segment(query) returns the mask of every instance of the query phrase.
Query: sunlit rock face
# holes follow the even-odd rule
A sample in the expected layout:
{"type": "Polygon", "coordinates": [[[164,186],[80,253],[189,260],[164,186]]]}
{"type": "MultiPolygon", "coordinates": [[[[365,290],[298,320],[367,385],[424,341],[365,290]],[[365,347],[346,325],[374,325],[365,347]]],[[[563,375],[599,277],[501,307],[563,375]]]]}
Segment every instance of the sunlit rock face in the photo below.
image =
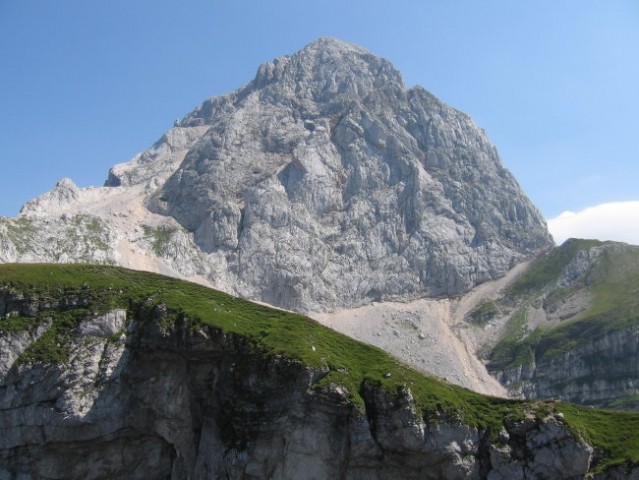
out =
{"type": "Polygon", "coordinates": [[[322,312],[380,301],[457,295],[485,281],[500,277],[512,267],[553,244],[543,219],[499,160],[496,150],[468,116],[447,106],[420,87],[406,88],[398,71],[389,62],[361,48],[324,37],[295,54],[261,65],[251,83],[230,94],[210,99],[179,121],[149,149],[111,169],[104,188],[80,188],[64,179],[53,190],[26,204],[18,219],[0,219],[0,261],[105,262],[193,279],[241,296],[304,312],[322,312]]]}
{"type": "Polygon", "coordinates": [[[455,295],[479,283],[501,276],[515,264],[552,244],[543,219],[499,160],[496,150],[468,116],[447,106],[420,87],[406,89],[398,71],[387,61],[363,49],[332,39],[320,39],[292,56],[281,57],[260,67],[254,81],[230,95],[210,99],[179,123],[183,127],[210,126],[151,202],[155,211],[171,216],[194,235],[195,242],[203,251],[221,258],[235,278],[236,294],[299,310],[316,311],[360,305],[376,300],[403,297],[455,295]]]}

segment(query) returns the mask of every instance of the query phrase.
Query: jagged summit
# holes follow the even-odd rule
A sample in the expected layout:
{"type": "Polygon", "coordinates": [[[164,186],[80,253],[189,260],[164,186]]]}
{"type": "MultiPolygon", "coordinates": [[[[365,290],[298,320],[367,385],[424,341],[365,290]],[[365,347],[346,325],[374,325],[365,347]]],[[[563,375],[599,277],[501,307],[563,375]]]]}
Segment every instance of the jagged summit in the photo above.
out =
{"type": "Polygon", "coordinates": [[[320,38],[292,56],[279,57],[273,61],[261,65],[250,88],[263,88],[276,83],[277,94],[285,93],[287,98],[302,99],[310,99],[320,103],[338,99],[345,99],[352,95],[363,99],[372,93],[378,94],[383,91],[397,95],[403,87],[401,75],[388,61],[374,55],[365,49],[331,38],[320,38]]]}
{"type": "Polygon", "coordinates": [[[397,70],[387,61],[359,48],[333,39],[320,39],[297,53],[261,65],[255,80],[233,94],[207,101],[180,125],[209,125],[209,130],[194,146],[151,203],[152,210],[172,217],[194,235],[195,243],[208,254],[219,255],[233,272],[237,272],[243,295],[295,309],[314,310],[357,305],[379,299],[421,295],[452,295],[501,275],[522,259],[552,244],[541,215],[524,196],[513,177],[503,168],[494,148],[468,116],[444,105],[421,88],[406,89],[397,70]]]}
{"type": "Polygon", "coordinates": [[[379,300],[458,295],[483,282],[502,276],[516,264],[553,245],[541,215],[521,191],[513,176],[503,167],[494,147],[468,116],[442,103],[421,87],[406,89],[399,72],[386,60],[356,46],[330,38],[321,38],[298,52],[263,64],[252,81],[230,94],[209,99],[185,117],[148,150],[111,169],[106,185],[122,187],[78,195],[73,206],[57,205],[55,214],[84,212],[104,219],[119,238],[115,245],[107,245],[104,256],[114,262],[195,278],[238,295],[301,311],[321,311],[362,305],[379,300]]]}
{"type": "Polygon", "coordinates": [[[319,38],[305,46],[299,53],[306,52],[330,52],[334,54],[358,53],[368,55],[372,54],[366,49],[355,44],[348,42],[329,36],[319,37],[319,38]]]}
{"type": "Polygon", "coordinates": [[[388,61],[373,54],[364,48],[329,37],[322,37],[294,54],[281,56],[260,66],[253,80],[230,95],[210,98],[179,122],[178,126],[194,126],[211,123],[216,115],[226,115],[237,105],[258,92],[260,101],[294,106],[301,113],[307,116],[314,116],[324,114],[330,109],[348,110],[355,102],[363,101],[369,104],[382,101],[386,103],[399,101],[405,94],[404,85],[400,72],[388,61]]]}

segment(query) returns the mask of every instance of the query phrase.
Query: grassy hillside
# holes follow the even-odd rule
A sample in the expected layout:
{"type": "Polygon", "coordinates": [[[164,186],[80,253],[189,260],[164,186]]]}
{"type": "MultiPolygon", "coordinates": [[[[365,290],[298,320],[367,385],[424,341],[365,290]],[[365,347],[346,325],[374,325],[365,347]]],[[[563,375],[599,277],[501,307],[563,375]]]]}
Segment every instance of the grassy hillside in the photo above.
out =
{"type": "Polygon", "coordinates": [[[493,349],[489,357],[492,370],[501,370],[519,365],[530,359],[533,351],[537,362],[547,360],[598,339],[610,332],[639,324],[639,247],[611,242],[571,239],[536,261],[509,289],[505,301],[521,305],[520,309],[515,313],[506,329],[507,333],[493,349]],[[585,310],[554,325],[541,325],[531,332],[526,329],[526,309],[533,303],[549,308],[578,291],[586,292],[591,299],[585,310]],[[601,252],[591,266],[568,286],[558,286],[557,282],[564,270],[580,252],[585,252],[594,247],[600,248],[601,252]]]}
{"type": "Polygon", "coordinates": [[[579,252],[587,250],[591,248],[604,245],[604,242],[593,240],[569,239],[564,244],[551,250],[551,251],[539,258],[510,286],[509,293],[516,296],[530,294],[541,290],[546,287],[551,283],[557,281],[562,271],[574,258],[579,252]]]}
{"type": "MultiPolygon", "coordinates": [[[[20,360],[26,363],[38,361],[66,362],[64,345],[75,325],[88,311],[103,312],[115,307],[125,308],[133,313],[142,306],[164,305],[175,319],[182,317],[192,322],[193,327],[207,325],[249,338],[266,355],[283,355],[312,366],[327,366],[330,370],[320,386],[333,382],[343,385],[352,393],[352,401],[361,408],[364,404],[359,391],[365,381],[377,382],[392,391],[405,386],[409,386],[417,403],[425,415],[443,411],[469,424],[489,429],[495,434],[499,431],[505,418],[522,418],[532,411],[541,416],[555,410],[562,412],[576,431],[606,452],[606,459],[600,466],[626,462],[639,462],[639,415],[614,412],[601,412],[565,404],[514,401],[487,397],[421,374],[403,365],[379,349],[353,340],[329,329],[306,317],[258,305],[194,284],[158,275],[105,266],[77,265],[10,265],[0,265],[0,289],[36,298],[39,303],[53,305],[61,298],[81,300],[76,305],[58,308],[48,332],[32,345],[20,360]],[[613,432],[623,432],[623,440],[613,432]]],[[[0,319],[0,332],[30,328],[52,316],[50,312],[40,318],[16,317],[0,319]]]]}

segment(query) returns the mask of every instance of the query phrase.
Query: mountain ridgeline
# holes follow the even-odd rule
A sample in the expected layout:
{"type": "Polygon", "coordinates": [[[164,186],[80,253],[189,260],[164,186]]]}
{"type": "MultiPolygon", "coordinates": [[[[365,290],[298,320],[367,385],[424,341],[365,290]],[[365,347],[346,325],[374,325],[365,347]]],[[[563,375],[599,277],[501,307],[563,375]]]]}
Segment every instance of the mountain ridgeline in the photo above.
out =
{"type": "MultiPolygon", "coordinates": [[[[232,95],[209,100],[179,123],[185,126],[210,125],[209,130],[187,154],[183,163],[153,197],[150,208],[171,216],[194,235],[194,242],[206,252],[222,257],[244,289],[239,294],[296,310],[317,311],[337,307],[350,307],[384,299],[458,294],[479,283],[502,275],[516,263],[551,244],[543,220],[499,161],[496,151],[469,117],[443,104],[421,88],[405,89],[399,73],[388,62],[358,48],[330,39],[322,39],[296,54],[261,66],[254,81],[232,95]]],[[[111,173],[111,182],[118,183],[117,171],[111,173]]]]}
{"type": "Polygon", "coordinates": [[[127,252],[140,251],[149,257],[142,267],[187,278],[197,278],[233,294],[301,312],[316,312],[359,306],[375,301],[458,295],[481,283],[504,275],[510,268],[553,245],[543,219],[502,164],[495,149],[468,116],[442,103],[421,87],[405,88],[399,72],[388,62],[359,47],[324,37],[295,54],[261,65],[254,80],[233,93],[207,100],[179,122],[151,148],[109,172],[106,188],[87,191],[65,181],[48,194],[27,204],[17,222],[0,225],[2,240],[1,261],[97,261],[139,267],[127,252]],[[53,248],[28,235],[33,231],[64,244],[66,235],[93,239],[90,247],[53,248]],[[114,204],[130,194],[134,199],[114,204]],[[86,224],[98,216],[91,229],[86,224]],[[90,216],[78,219],[77,211],[90,216]]]}

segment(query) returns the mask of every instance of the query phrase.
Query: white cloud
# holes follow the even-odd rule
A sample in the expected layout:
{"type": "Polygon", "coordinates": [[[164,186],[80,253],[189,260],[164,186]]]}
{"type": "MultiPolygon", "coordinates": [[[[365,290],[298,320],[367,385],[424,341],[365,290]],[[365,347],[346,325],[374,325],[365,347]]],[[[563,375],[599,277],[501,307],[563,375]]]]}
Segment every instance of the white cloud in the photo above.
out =
{"type": "Polygon", "coordinates": [[[554,218],[548,220],[548,227],[557,244],[562,244],[567,238],[580,238],[619,241],[639,245],[639,201],[627,201],[601,204],[576,212],[566,211],[554,218]]]}

